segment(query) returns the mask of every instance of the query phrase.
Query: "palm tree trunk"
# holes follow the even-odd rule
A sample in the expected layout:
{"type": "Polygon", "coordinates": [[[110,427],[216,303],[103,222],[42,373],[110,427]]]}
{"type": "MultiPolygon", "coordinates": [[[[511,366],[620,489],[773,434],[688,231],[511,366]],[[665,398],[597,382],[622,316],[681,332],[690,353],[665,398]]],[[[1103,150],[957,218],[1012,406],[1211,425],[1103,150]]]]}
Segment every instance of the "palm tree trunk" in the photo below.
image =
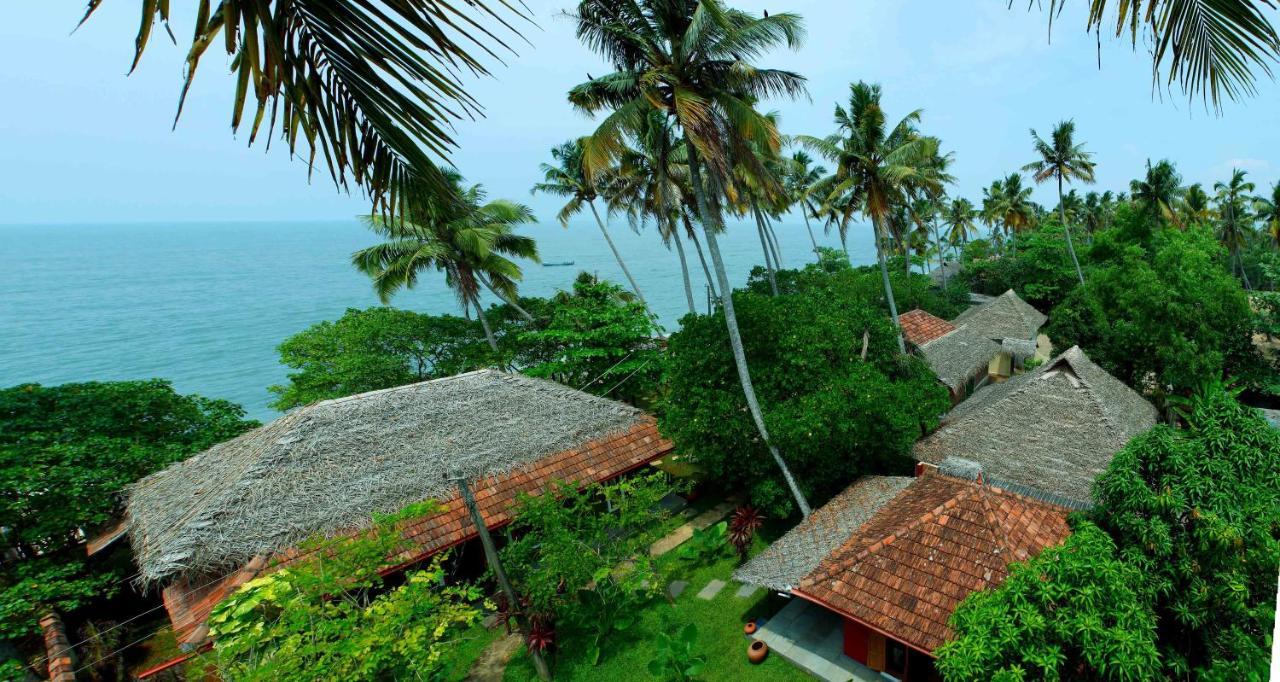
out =
{"type": "Polygon", "coordinates": [[[933,221],[933,230],[938,253],[939,266],[942,270],[942,275],[943,289],[947,289],[948,277],[946,272],[944,255],[945,253],[942,245],[940,233],[936,219],[933,221]]]}
{"type": "Polygon", "coordinates": [[[778,296],[779,292],[777,286],[776,278],[772,261],[771,251],[767,241],[760,212],[755,206],[754,199],[752,202],[752,211],[754,215],[757,227],[758,234],[764,255],[767,274],[773,296],[778,296]]]}
{"type": "MultiPolygon", "coordinates": [[[[516,610],[517,622],[521,632],[527,639],[529,632],[529,624],[527,616],[519,607],[520,602],[505,572],[485,520],[482,516],[468,482],[465,477],[459,477],[457,481],[461,497],[480,539],[485,558],[511,608],[516,610]]],[[[551,675],[548,666],[540,651],[529,649],[538,677],[542,680],[551,680],[551,675]]]]}
{"type": "Polygon", "coordinates": [[[752,383],[743,345],[735,314],[730,284],[718,246],[715,234],[716,224],[702,182],[700,165],[696,148],[686,134],[691,181],[708,246],[722,295],[721,299],[732,352],[746,401],[758,432],[780,470],[803,516],[807,518],[811,512],[809,505],[785,461],[770,439],[760,406],[752,383]]]}
{"type": "Polygon", "coordinates": [[[638,285],[626,265],[621,255],[613,241],[606,226],[594,204],[591,200],[588,204],[607,243],[636,296],[647,309],[648,305],[638,285]]]}
{"type": "Polygon", "coordinates": [[[820,256],[819,248],[816,242],[816,239],[810,225],[809,217],[807,208],[803,202],[801,202],[802,214],[804,218],[806,229],[811,240],[811,242],[815,256],[820,256]]]}
{"type": "Polygon", "coordinates": [[[718,297],[717,289],[714,282],[714,278],[709,268],[700,243],[698,240],[687,215],[682,215],[687,232],[694,246],[703,270],[707,285],[712,296],[718,297]]]}
{"type": "Polygon", "coordinates": [[[493,352],[497,354],[500,352],[491,328],[486,316],[478,301],[472,301],[473,305],[476,311],[478,318],[481,323],[488,343],[493,352]]]}
{"type": "Polygon", "coordinates": [[[491,284],[486,277],[477,273],[477,278],[485,288],[489,291],[496,297],[513,307],[526,321],[533,322],[534,318],[529,312],[520,306],[516,300],[497,291],[491,284]]]}
{"type": "Polygon", "coordinates": [[[765,228],[765,232],[772,250],[776,270],[783,269],[781,250],[779,241],[772,223],[768,216],[763,216],[763,223],[765,228]]]}
{"type": "Polygon", "coordinates": [[[897,331],[897,339],[900,351],[905,356],[906,349],[898,314],[895,299],[889,277],[887,262],[884,252],[883,230],[881,226],[882,221],[873,217],[873,231],[875,232],[876,250],[882,276],[882,280],[891,314],[891,318],[897,331]]]}
{"type": "Polygon", "coordinates": [[[1063,184],[1061,174],[1057,179],[1059,202],[1060,221],[1063,227],[1070,255],[1077,273],[1080,284],[1084,285],[1084,279],[1073,244],[1070,227],[1066,224],[1065,210],[1063,203],[1063,184]]]}
{"type": "Polygon", "coordinates": [[[678,228],[672,224],[671,233],[675,244],[680,264],[683,283],[688,305],[689,313],[696,314],[696,310],[686,258],[678,228]]]}

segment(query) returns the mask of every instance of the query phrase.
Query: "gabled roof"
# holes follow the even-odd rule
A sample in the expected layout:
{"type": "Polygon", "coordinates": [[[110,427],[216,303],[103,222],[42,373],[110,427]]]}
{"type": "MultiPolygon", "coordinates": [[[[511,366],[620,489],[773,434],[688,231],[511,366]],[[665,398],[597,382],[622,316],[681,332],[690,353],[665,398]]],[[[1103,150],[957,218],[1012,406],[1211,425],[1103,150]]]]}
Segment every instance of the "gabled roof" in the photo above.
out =
{"type": "Polygon", "coordinates": [[[921,309],[915,309],[899,315],[899,322],[905,340],[913,345],[920,346],[955,330],[956,326],[921,309]]]}
{"type": "Polygon", "coordinates": [[[958,391],[972,376],[985,375],[990,361],[1000,350],[1000,346],[990,339],[976,334],[967,327],[961,327],[953,331],[919,346],[921,353],[938,378],[953,391],[958,391]]]}
{"type": "Polygon", "coordinates": [[[778,591],[788,591],[817,566],[822,558],[838,547],[858,528],[913,481],[911,477],[892,477],[872,476],[859,479],[733,573],[736,580],[778,591]]]}
{"type": "Polygon", "coordinates": [[[939,430],[917,443],[913,451],[919,460],[937,464],[950,456],[975,461],[991,476],[1077,501],[1089,501],[1093,480],[1107,467],[1115,453],[1133,437],[1154,426],[1158,413],[1144,398],[1089,360],[1080,348],[1075,346],[1033,371],[981,389],[946,415],[939,430]]]}
{"type": "Polygon", "coordinates": [[[947,623],[957,605],[970,593],[999,585],[1008,575],[1007,564],[1031,558],[1045,548],[1058,544],[1070,534],[1063,508],[990,486],[928,471],[907,486],[818,564],[792,592],[864,623],[922,651],[930,653],[952,635],[947,623]]]}
{"type": "MultiPolygon", "coordinates": [[[[648,462],[671,448],[654,430],[652,419],[636,408],[543,380],[491,370],[481,371],[313,404],[142,479],[130,489],[127,510],[130,535],[143,581],[167,580],[177,576],[212,575],[241,567],[253,557],[278,553],[313,535],[345,532],[365,527],[373,513],[389,513],[426,498],[446,501],[455,495],[457,475],[476,480],[503,477],[533,486],[549,484],[544,475],[558,475],[555,456],[574,456],[570,473],[592,479],[614,475],[636,457],[648,462]],[[640,429],[648,440],[643,452],[618,445],[616,438],[640,429]]],[[[426,546],[444,540],[432,529],[422,538],[426,546]]],[[[460,526],[448,533],[465,535],[460,526]]]]}
{"type": "Polygon", "coordinates": [[[1033,340],[1037,337],[1040,329],[1047,320],[1046,316],[1024,301],[1011,289],[986,303],[970,308],[959,315],[953,322],[957,326],[967,326],[980,335],[995,340],[1007,338],[1033,340]]]}

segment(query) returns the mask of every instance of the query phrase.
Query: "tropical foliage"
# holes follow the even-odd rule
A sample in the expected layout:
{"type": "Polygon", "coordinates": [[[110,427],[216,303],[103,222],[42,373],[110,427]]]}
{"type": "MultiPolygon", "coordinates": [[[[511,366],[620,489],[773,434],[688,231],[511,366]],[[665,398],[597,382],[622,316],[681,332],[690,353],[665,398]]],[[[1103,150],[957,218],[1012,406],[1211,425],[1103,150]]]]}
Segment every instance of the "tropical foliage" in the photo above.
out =
{"type": "Polygon", "coordinates": [[[396,523],[430,513],[439,507],[427,503],[412,505],[396,515],[377,518],[369,533],[338,540],[320,537],[299,547],[306,558],[245,583],[238,591],[215,606],[208,621],[215,645],[211,657],[221,678],[229,681],[342,679],[347,680],[434,679],[462,632],[479,621],[486,605],[478,587],[448,581],[444,567],[445,555],[438,555],[425,565],[409,571],[398,585],[388,584],[381,574],[389,559],[410,548],[396,523]]]}
{"type": "Polygon", "coordinates": [[[951,618],[955,637],[936,651],[938,670],[946,680],[987,680],[1003,682],[1031,679],[1054,680],[1147,680],[1160,663],[1155,643],[1156,621],[1138,590],[1144,576],[1139,570],[1117,558],[1115,543],[1092,523],[1085,521],[1078,524],[1063,545],[1047,549],[1029,561],[1012,565],[1007,579],[997,589],[976,592],[962,602],[951,618]]]}
{"type": "MultiPolygon", "coordinates": [[[[235,84],[230,127],[236,132],[248,120],[250,143],[263,131],[270,138],[277,129],[292,154],[303,151],[309,169],[321,163],[341,189],[352,181],[370,195],[375,209],[388,213],[401,209],[412,194],[425,191],[441,199],[450,196],[449,184],[435,161],[445,158],[454,145],[450,122],[482,115],[481,105],[465,89],[464,74],[487,75],[484,61],[512,51],[506,42],[520,36],[517,26],[530,19],[526,8],[498,0],[471,0],[464,6],[420,0],[393,2],[347,0],[198,0],[178,108],[178,117],[203,57],[213,44],[225,49],[235,84]]],[[[137,67],[158,22],[173,40],[169,0],[143,0],[132,69],[137,67]]],[[[84,24],[104,0],[89,0],[84,24]]]]}
{"type": "Polygon", "coordinates": [[[1267,677],[1275,609],[1276,574],[1280,567],[1280,434],[1253,409],[1243,406],[1211,380],[1184,408],[1185,429],[1162,425],[1128,443],[1097,482],[1095,519],[1116,541],[1121,559],[1141,572],[1140,585],[1157,618],[1160,661],[1167,676],[1177,678],[1192,676],[1204,679],[1261,679],[1267,677]]]}
{"type": "Polygon", "coordinates": [[[176,393],[167,380],[74,383],[57,386],[26,384],[0,390],[0,522],[9,559],[0,571],[0,638],[16,638],[36,631],[36,619],[50,609],[68,611],[117,591],[128,565],[86,561],[83,541],[121,516],[123,487],[142,477],[255,426],[238,406],[226,401],[176,393]]]}
{"type": "MultiPolygon", "coordinates": [[[[760,286],[734,292],[745,346],[770,431],[787,453],[805,495],[825,500],[861,473],[910,469],[907,455],[913,442],[948,408],[947,393],[921,359],[898,354],[895,331],[881,307],[854,294],[865,289],[869,279],[851,271],[842,277],[808,275],[794,291],[786,289],[778,296],[760,292],[760,286]]],[[[749,419],[743,396],[738,392],[720,311],[713,315],[686,318],[684,326],[670,338],[666,358],[660,428],[706,476],[730,488],[744,491],[752,504],[773,518],[785,517],[795,511],[784,481],[760,462],[765,449],[749,419]]],[[[785,270],[780,281],[792,280],[785,270]]]]}

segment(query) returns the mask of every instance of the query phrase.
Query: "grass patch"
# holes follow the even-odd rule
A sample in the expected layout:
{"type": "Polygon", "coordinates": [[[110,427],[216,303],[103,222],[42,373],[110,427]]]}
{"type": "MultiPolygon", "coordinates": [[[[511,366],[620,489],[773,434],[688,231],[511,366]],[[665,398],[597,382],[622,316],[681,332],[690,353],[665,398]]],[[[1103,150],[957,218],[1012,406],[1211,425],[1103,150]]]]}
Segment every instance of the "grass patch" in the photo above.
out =
{"type": "Polygon", "coordinates": [[[464,679],[476,661],[492,642],[505,634],[505,629],[500,626],[492,629],[486,627],[481,623],[477,623],[457,636],[453,642],[448,653],[444,658],[444,665],[440,674],[440,679],[455,681],[464,679]]]}
{"type": "MultiPolygon", "coordinates": [[[[656,656],[653,643],[665,616],[670,619],[668,627],[674,632],[688,623],[696,624],[699,635],[697,651],[708,658],[703,680],[811,680],[810,676],[773,654],[760,665],[751,665],[745,656],[749,640],[743,633],[743,625],[752,618],[771,615],[782,606],[781,600],[763,589],[748,598],[736,597],[737,584],[729,580],[738,563],[736,558],[726,557],[708,565],[696,566],[676,558],[676,550],[662,557],[658,566],[668,581],[683,580],[689,583],[683,594],[672,603],[663,598],[655,599],[642,609],[638,623],[628,631],[614,636],[605,646],[600,665],[592,666],[585,658],[589,636],[562,625],[559,634],[560,647],[553,661],[555,679],[562,682],[575,680],[652,681],[647,665],[656,656]],[[713,578],[729,583],[711,601],[699,599],[696,595],[713,578]]],[[[520,682],[537,679],[533,666],[522,650],[509,663],[504,679],[510,682],[520,682]]],[[[755,550],[762,548],[765,542],[757,538],[755,550]]]]}

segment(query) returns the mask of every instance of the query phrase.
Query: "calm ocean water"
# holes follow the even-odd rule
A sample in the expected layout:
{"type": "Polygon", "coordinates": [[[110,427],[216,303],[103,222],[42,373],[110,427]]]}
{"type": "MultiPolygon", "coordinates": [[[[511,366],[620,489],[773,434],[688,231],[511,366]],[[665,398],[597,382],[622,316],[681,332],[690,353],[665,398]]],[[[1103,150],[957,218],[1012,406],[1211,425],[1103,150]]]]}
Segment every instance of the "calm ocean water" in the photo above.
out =
{"type": "MultiPolygon", "coordinates": [[[[275,349],[282,340],[316,322],[338,318],[346,308],[378,305],[367,280],[349,265],[349,254],[375,240],[356,220],[326,223],[214,223],[0,226],[0,387],[27,382],[51,383],[166,377],[180,390],[242,403],[251,416],[266,421],[275,417],[267,386],[285,381],[287,369],[279,364],[275,349]]],[[[582,221],[564,229],[552,222],[528,227],[525,232],[537,238],[545,262],[574,261],[573,267],[546,267],[526,263],[523,293],[545,296],[570,286],[577,271],[586,270],[620,283],[624,280],[594,222],[582,221]]],[[[611,231],[648,301],[670,332],[687,309],[676,254],[663,248],[652,229],[638,235],[618,220],[611,231]]],[[[739,287],[753,266],[763,261],[754,227],[733,224],[720,243],[732,281],[739,287]]],[[[428,275],[417,289],[396,296],[394,306],[429,313],[460,312],[441,275],[428,275]]],[[[785,267],[798,267],[813,259],[803,224],[793,221],[776,226],[785,267]]],[[[874,258],[869,230],[857,229],[849,238],[854,263],[868,263],[874,258]]],[[[691,245],[686,244],[699,310],[706,306],[705,282],[691,245]]],[[[836,240],[819,234],[820,244],[836,246],[836,240]]]]}

